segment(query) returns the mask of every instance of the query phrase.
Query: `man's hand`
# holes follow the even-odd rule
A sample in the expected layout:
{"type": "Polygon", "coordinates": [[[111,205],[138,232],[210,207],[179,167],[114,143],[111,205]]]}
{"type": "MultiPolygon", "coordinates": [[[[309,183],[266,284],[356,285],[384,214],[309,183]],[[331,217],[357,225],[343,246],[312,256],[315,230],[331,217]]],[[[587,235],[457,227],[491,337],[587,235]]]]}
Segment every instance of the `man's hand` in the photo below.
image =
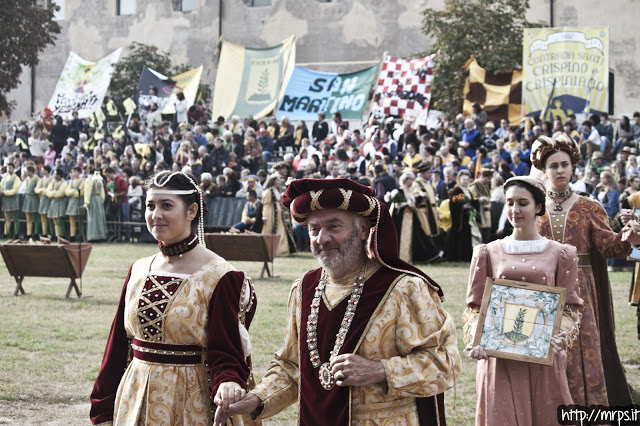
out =
{"type": "Polygon", "coordinates": [[[227,411],[224,410],[217,401],[215,401],[218,406],[215,415],[214,422],[214,426],[223,426],[228,418],[233,415],[244,414],[249,414],[253,412],[262,405],[262,402],[258,396],[248,392],[240,401],[230,404],[227,411]]]}
{"type": "Polygon", "coordinates": [[[342,354],[332,359],[330,365],[338,386],[360,386],[378,383],[386,381],[386,373],[381,361],[377,360],[369,360],[358,355],[352,354],[342,354]]]}

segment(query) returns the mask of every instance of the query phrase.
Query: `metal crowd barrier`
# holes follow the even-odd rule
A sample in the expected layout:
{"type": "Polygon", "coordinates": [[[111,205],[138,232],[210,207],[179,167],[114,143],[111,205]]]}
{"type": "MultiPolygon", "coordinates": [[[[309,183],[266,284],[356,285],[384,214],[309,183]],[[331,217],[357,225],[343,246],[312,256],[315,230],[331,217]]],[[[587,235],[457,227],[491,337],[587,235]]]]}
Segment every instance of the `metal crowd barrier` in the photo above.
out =
{"type": "MultiPolygon", "coordinates": [[[[232,197],[215,197],[204,200],[209,214],[205,223],[205,231],[212,232],[228,230],[232,225],[240,221],[242,216],[242,211],[247,199],[232,197]]],[[[107,220],[107,226],[116,228],[116,237],[120,238],[123,226],[128,226],[132,227],[132,232],[140,242],[150,242],[155,241],[149,234],[147,230],[143,211],[142,216],[142,221],[137,221],[107,220]]],[[[20,209],[20,234],[23,235],[26,231],[26,216],[20,209]]],[[[82,230],[83,236],[86,228],[86,217],[83,209],[81,209],[82,225],[85,229],[82,230]]],[[[24,194],[19,194],[21,210],[24,200],[24,194]]],[[[0,223],[4,226],[4,216],[0,213],[0,223]]],[[[68,221],[65,220],[66,229],[68,229],[68,221]]]]}

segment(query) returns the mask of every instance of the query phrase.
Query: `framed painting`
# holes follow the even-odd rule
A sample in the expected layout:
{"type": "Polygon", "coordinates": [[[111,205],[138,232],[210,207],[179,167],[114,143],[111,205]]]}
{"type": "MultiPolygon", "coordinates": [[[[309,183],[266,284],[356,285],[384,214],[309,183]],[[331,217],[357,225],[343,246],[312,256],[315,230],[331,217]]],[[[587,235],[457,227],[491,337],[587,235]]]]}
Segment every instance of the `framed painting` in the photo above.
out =
{"type": "Polygon", "coordinates": [[[549,365],[553,364],[554,353],[551,346],[551,337],[559,332],[566,299],[567,288],[547,286],[510,280],[487,278],[475,336],[473,342],[474,347],[478,345],[483,347],[488,356],[549,365]]]}
{"type": "MultiPolygon", "coordinates": [[[[628,255],[627,260],[636,262],[640,262],[640,249],[636,248],[632,248],[631,253],[628,255]]],[[[634,211],[636,218],[640,218],[640,208],[635,208],[634,211]]]]}

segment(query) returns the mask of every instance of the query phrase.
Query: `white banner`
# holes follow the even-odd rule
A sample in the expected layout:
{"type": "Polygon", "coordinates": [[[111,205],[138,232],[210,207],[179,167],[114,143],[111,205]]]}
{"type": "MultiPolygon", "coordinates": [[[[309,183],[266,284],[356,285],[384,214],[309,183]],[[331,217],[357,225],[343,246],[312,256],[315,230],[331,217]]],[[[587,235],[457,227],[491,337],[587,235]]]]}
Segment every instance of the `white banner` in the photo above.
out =
{"type": "Polygon", "coordinates": [[[550,44],[572,42],[582,43],[585,49],[597,49],[604,55],[604,45],[600,39],[596,38],[587,39],[585,34],[583,32],[573,31],[565,31],[556,33],[550,34],[546,40],[537,40],[532,43],[530,47],[530,55],[537,50],[542,50],[546,51],[550,44]]]}
{"type": "Polygon", "coordinates": [[[85,60],[71,51],[48,106],[54,115],[59,115],[65,118],[71,118],[72,112],[77,110],[79,118],[86,118],[101,107],[105,95],[110,83],[115,66],[119,59],[122,49],[120,48],[109,55],[95,62],[90,62],[85,60]]]}

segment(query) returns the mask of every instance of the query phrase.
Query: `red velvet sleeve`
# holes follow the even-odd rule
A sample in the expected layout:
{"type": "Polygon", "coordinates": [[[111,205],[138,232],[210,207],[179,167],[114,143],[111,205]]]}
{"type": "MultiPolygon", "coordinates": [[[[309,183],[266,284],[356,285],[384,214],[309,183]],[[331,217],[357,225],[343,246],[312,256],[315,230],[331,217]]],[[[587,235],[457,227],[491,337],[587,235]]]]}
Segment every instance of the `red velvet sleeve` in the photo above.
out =
{"type": "MultiPolygon", "coordinates": [[[[240,306],[240,298],[244,281],[244,273],[239,271],[230,271],[221,278],[214,291],[209,307],[209,326],[207,342],[207,359],[211,381],[212,399],[221,383],[228,382],[237,382],[243,389],[247,389],[246,383],[250,373],[250,369],[243,352],[238,324],[239,320],[238,315],[240,306]]],[[[255,313],[257,302],[253,294],[254,299],[252,307],[246,314],[246,328],[248,329],[255,313]]]]}
{"type": "Polygon", "coordinates": [[[112,421],[113,417],[116,392],[122,377],[127,367],[129,344],[127,335],[124,324],[125,299],[126,291],[131,272],[130,267],[121,295],[117,311],[111,327],[104,354],[102,364],[90,396],[91,405],[90,414],[92,424],[98,424],[103,422],[112,421]]]}

